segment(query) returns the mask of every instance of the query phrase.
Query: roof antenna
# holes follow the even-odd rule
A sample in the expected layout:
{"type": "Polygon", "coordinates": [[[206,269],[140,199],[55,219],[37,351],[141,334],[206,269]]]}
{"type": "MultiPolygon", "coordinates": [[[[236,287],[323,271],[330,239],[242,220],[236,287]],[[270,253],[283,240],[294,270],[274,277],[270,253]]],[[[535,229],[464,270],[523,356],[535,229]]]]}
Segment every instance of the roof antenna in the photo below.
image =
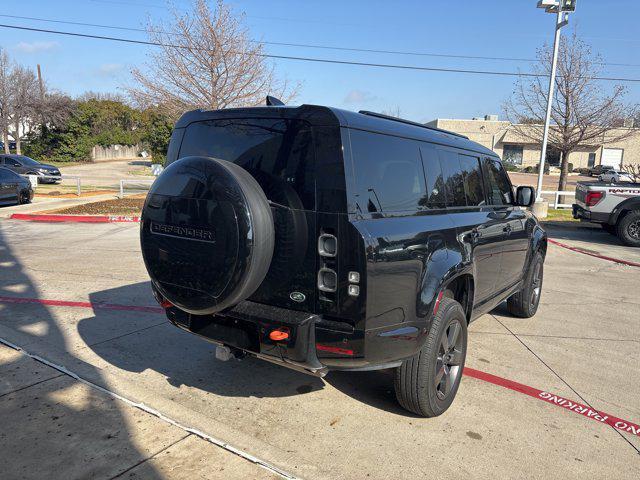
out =
{"type": "Polygon", "coordinates": [[[275,97],[268,95],[266,97],[266,105],[269,106],[283,106],[286,104],[279,99],[275,97]]]}

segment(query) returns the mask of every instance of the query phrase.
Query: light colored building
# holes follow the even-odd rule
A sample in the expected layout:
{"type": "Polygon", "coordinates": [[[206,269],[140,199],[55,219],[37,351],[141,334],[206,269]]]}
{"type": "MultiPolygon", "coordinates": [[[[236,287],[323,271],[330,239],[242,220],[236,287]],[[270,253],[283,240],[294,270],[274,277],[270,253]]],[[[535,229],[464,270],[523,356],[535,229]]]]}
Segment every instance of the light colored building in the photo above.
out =
{"type": "MultiPolygon", "coordinates": [[[[523,167],[538,165],[540,157],[540,144],[534,142],[518,133],[511,122],[499,120],[497,115],[488,115],[481,119],[437,119],[426,124],[428,125],[462,134],[496,152],[504,161],[523,167]]],[[[599,141],[591,141],[587,144],[581,146],[569,155],[569,163],[573,164],[574,169],[590,167],[599,164],[617,166],[628,164],[640,164],[640,128],[631,128],[635,133],[625,139],[610,143],[605,139],[620,136],[614,131],[599,141]]],[[[549,152],[548,159],[550,165],[559,165],[560,160],[559,153],[549,152]]]]}

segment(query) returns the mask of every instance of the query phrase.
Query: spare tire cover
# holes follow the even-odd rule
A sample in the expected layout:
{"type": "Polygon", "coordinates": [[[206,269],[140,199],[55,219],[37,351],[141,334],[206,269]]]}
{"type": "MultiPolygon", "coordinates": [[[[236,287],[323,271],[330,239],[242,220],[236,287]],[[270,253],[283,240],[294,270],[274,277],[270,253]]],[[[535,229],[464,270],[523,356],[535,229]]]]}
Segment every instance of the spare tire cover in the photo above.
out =
{"type": "Polygon", "coordinates": [[[181,309],[194,314],[212,314],[234,305],[250,296],[260,285],[269,269],[274,250],[274,227],[271,209],[263,191],[254,178],[243,168],[227,161],[205,157],[186,157],[168,166],[152,185],[143,209],[141,224],[141,246],[145,265],[155,286],[163,297],[181,309]]]}

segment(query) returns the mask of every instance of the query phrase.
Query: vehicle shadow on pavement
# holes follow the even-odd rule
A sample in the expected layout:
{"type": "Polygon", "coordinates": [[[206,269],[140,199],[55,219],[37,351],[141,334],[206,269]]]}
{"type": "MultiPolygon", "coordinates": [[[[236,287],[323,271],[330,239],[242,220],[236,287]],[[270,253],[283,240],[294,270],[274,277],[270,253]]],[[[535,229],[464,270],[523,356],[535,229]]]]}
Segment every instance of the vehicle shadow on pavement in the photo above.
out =
{"type": "MultiPolygon", "coordinates": [[[[156,372],[174,387],[186,386],[192,387],[218,395],[232,397],[282,397],[302,394],[322,389],[324,385],[321,379],[249,357],[240,361],[233,359],[225,362],[215,359],[215,345],[205,339],[183,331],[171,324],[162,313],[131,312],[94,308],[93,316],[81,320],[77,326],[80,336],[90,349],[104,360],[119,369],[140,374],[147,377],[156,372]],[[113,323],[115,317],[131,316],[141,321],[141,330],[96,344],[93,340],[105,324],[113,323]],[[143,326],[141,320],[147,321],[151,318],[158,321],[150,328],[143,326]]],[[[137,305],[155,305],[149,282],[142,282],[90,294],[90,301],[94,304],[122,304],[125,299],[138,299],[137,305]]]]}
{"type": "Polygon", "coordinates": [[[571,240],[589,242],[610,246],[617,246],[624,247],[624,244],[614,235],[607,232],[601,228],[596,226],[576,224],[575,222],[559,222],[555,224],[550,222],[545,222],[542,227],[547,231],[550,238],[557,240],[571,240]]]}
{"type": "MultiPolygon", "coordinates": [[[[129,428],[131,417],[126,418],[122,411],[123,404],[80,383],[73,379],[6,346],[0,344],[0,450],[1,478],[112,478],[144,460],[149,455],[140,451],[129,428]]],[[[53,314],[46,306],[39,304],[0,303],[0,338],[46,357],[50,351],[69,352],[68,343],[53,314]]],[[[0,297],[42,298],[40,293],[6,240],[0,224],[0,297]]],[[[79,367],[85,374],[89,372],[94,382],[101,376],[95,367],[74,358],[74,365],[66,365],[73,370],[79,367]]],[[[159,479],[160,475],[149,465],[146,478],[159,479]]]]}
{"type": "MultiPolygon", "coordinates": [[[[326,382],[356,400],[384,410],[406,414],[397,404],[393,390],[393,377],[389,371],[367,372],[332,372],[322,379],[250,357],[241,360],[219,361],[215,359],[215,346],[207,340],[181,330],[168,322],[163,314],[113,311],[94,307],[94,315],[79,322],[77,327],[82,340],[102,359],[119,369],[151,377],[156,373],[165,378],[168,383],[177,388],[182,386],[191,387],[225,397],[245,397],[272,398],[302,395],[323,389],[326,382]],[[115,316],[132,315],[139,318],[157,317],[159,323],[150,328],[141,327],[138,331],[103,342],[96,343],[92,340],[103,326],[113,322],[115,316]]],[[[124,300],[138,299],[138,305],[150,306],[154,304],[149,281],[92,293],[89,300],[94,304],[122,304],[124,300]]],[[[180,395],[179,391],[171,395],[180,395]]]]}

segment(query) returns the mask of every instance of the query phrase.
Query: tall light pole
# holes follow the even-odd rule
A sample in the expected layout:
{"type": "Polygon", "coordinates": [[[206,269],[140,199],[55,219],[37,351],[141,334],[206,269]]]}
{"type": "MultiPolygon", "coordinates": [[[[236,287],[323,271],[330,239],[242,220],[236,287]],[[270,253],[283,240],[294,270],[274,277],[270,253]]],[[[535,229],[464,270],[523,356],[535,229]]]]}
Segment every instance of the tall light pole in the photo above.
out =
{"type": "Polygon", "coordinates": [[[537,196],[536,201],[539,202],[543,201],[541,194],[543,183],[544,171],[548,141],[549,128],[552,108],[557,62],[561,33],[561,28],[568,24],[568,12],[575,11],[576,0],[539,0],[537,6],[539,8],[544,8],[547,13],[556,13],[556,19],[554,43],[551,70],[549,82],[548,99],[543,133],[537,185],[537,196]]]}

